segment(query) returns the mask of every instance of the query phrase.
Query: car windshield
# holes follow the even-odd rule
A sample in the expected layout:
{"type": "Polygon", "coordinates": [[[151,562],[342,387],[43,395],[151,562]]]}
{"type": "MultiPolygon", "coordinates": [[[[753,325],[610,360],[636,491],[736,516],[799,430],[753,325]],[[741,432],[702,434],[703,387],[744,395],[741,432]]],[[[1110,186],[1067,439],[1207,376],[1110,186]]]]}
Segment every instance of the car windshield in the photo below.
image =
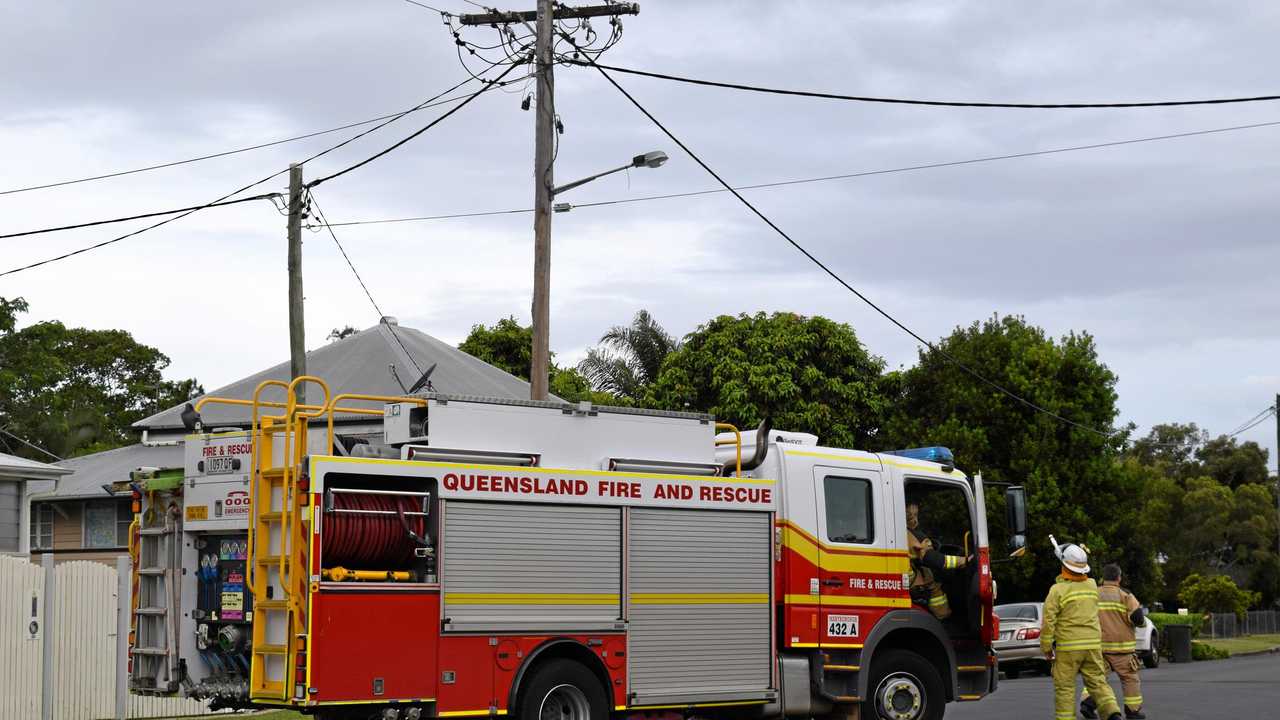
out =
{"type": "Polygon", "coordinates": [[[1022,619],[1029,620],[1036,620],[1038,616],[1036,606],[1032,604],[1018,604],[1016,605],[1005,605],[994,608],[995,614],[1002,620],[1022,619]]]}

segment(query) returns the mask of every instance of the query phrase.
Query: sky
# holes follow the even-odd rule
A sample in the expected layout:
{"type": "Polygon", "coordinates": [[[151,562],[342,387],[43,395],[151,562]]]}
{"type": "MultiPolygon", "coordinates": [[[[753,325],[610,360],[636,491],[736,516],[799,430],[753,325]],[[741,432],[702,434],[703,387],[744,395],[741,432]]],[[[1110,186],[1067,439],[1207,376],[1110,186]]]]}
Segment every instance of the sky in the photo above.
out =
{"type": "MultiPolygon", "coordinates": [[[[1272,403],[1280,387],[1280,301],[1275,217],[1280,187],[1280,126],[1052,155],[749,191],[750,201],[847,280],[927,339],[997,314],[1018,314],[1052,334],[1092,333],[1102,360],[1117,374],[1123,423],[1194,422],[1214,433],[1228,432],[1272,403]]],[[[343,125],[413,107],[468,77],[439,14],[400,0],[188,3],[3,2],[0,15],[0,191],[183,159],[343,125]]],[[[1109,102],[1276,94],[1278,4],[1264,0],[1216,4],[1197,2],[734,2],[646,0],[602,61],[618,66],[750,84],[894,97],[1019,102],[1109,102]]],[[[551,345],[560,363],[576,362],[605,330],[645,308],[677,336],[722,313],[791,311],[840,319],[893,368],[915,363],[919,345],[829,279],[729,195],[716,195],[579,208],[553,216],[551,345]]],[[[1150,109],[1034,110],[915,107],[763,95],[615,74],[638,100],[730,183],[751,184],[935,163],[1280,120],[1279,102],[1150,109]]],[[[285,217],[265,201],[209,210],[93,252],[0,279],[0,295],[30,302],[24,323],[53,319],[90,328],[122,328],[170,356],[169,378],[197,377],[210,390],[288,358],[285,217]]],[[[532,285],[532,215],[516,214],[335,228],[383,312],[451,343],[507,314],[528,323],[532,285]]],[[[523,83],[490,92],[391,154],[315,189],[316,202],[333,223],[528,208],[533,202],[533,112],[522,111],[523,83]]],[[[557,201],[586,203],[713,188],[717,185],[592,68],[556,68],[556,109],[564,124],[555,170],[558,184],[620,165],[636,154],[660,148],[672,157],[664,167],[621,172],[563,194],[557,201]]],[[[0,196],[0,234],[206,203],[357,133],[350,131],[132,176],[0,196]]],[[[335,326],[370,327],[379,318],[328,235],[303,231],[307,346],[317,348],[335,326]]],[[[0,241],[0,271],[114,237],[137,223],[0,241]]],[[[443,108],[418,112],[305,166],[307,180],[334,172],[380,151],[438,116],[443,108]]],[[[1276,425],[1269,421],[1240,436],[1273,449],[1276,425]]],[[[427,3],[456,14],[476,9],[463,0],[427,3]]],[[[464,39],[491,46],[492,29],[465,30],[464,39]]],[[[255,191],[285,191],[283,174],[255,191]]]]}

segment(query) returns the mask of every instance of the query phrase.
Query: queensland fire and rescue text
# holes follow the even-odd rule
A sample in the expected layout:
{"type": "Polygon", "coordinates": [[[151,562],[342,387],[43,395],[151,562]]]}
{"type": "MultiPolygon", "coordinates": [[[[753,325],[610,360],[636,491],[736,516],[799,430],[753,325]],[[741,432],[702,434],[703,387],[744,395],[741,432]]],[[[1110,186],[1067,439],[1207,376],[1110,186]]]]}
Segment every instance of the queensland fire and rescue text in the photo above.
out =
{"type": "Polygon", "coordinates": [[[652,501],[658,505],[707,507],[716,505],[757,507],[766,509],[773,506],[774,496],[770,481],[730,478],[695,478],[643,477],[616,479],[617,472],[607,479],[566,475],[543,477],[521,474],[477,474],[448,472],[441,477],[442,497],[473,498],[489,496],[495,499],[515,500],[554,499],[612,504],[630,501],[652,501]]]}

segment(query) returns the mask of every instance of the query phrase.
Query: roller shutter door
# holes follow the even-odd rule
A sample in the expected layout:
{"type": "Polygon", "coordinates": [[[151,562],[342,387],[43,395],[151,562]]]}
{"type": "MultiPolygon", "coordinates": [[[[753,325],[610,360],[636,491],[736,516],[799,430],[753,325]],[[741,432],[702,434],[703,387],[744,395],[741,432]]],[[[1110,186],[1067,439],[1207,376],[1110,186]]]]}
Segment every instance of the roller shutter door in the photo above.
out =
{"type": "Polygon", "coordinates": [[[595,630],[621,628],[621,509],[582,506],[448,501],[445,508],[441,575],[447,630],[595,630]]]}
{"type": "Polygon", "coordinates": [[[629,632],[630,687],[636,705],[765,697],[771,685],[771,633],[770,566],[772,559],[770,517],[767,513],[653,509],[634,509],[630,511],[629,588],[629,632]]]}

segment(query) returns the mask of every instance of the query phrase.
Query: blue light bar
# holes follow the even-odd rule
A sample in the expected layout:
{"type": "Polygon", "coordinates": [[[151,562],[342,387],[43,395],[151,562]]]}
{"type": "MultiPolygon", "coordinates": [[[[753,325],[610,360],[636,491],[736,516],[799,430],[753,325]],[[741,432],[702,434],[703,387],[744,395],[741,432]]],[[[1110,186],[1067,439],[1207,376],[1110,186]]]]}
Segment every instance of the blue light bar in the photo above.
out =
{"type": "Polygon", "coordinates": [[[952,453],[948,448],[940,446],[927,447],[887,451],[883,454],[888,454],[938,463],[942,465],[954,467],[954,458],[952,453]]]}

